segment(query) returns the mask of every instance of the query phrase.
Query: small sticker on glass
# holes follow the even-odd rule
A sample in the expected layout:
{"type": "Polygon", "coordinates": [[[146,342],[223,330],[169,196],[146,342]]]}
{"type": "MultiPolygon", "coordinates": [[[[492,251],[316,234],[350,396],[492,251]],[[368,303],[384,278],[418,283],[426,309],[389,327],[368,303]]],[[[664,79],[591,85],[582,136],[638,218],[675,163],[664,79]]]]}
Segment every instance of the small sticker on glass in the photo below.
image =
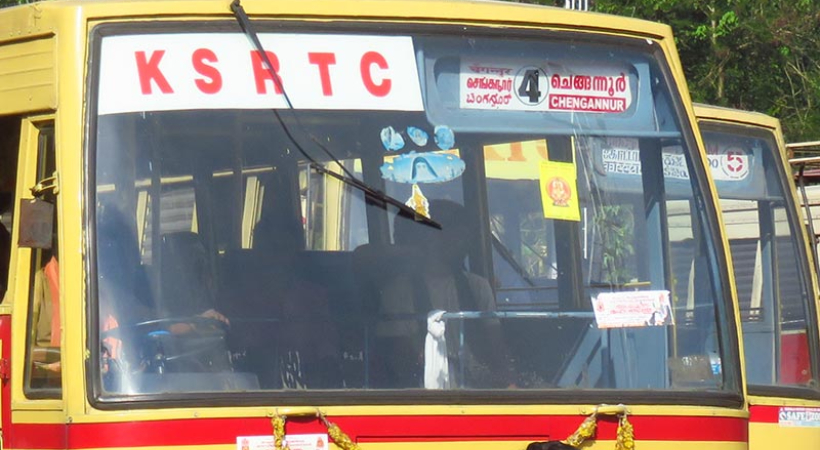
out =
{"type": "Polygon", "coordinates": [[[670,294],[668,290],[654,290],[652,291],[641,291],[609,292],[601,293],[592,299],[593,308],[598,329],[615,328],[644,327],[674,325],[674,317],[671,309],[670,294]]]}

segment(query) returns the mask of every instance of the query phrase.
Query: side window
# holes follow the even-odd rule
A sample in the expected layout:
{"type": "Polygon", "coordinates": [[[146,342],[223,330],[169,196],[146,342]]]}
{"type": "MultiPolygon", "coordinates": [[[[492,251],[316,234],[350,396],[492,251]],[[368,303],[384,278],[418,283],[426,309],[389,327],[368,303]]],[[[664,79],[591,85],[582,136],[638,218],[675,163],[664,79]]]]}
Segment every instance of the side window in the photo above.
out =
{"type": "MultiPolygon", "coordinates": [[[[31,398],[59,398],[61,393],[61,371],[60,348],[61,333],[60,320],[59,257],[57,237],[56,198],[52,191],[48,191],[41,199],[52,204],[55,212],[51,248],[32,250],[30,288],[31,297],[29,303],[25,384],[24,389],[27,396],[31,398]]],[[[37,178],[39,182],[53,176],[56,169],[54,135],[54,125],[50,123],[39,127],[38,146],[37,178]]]]}
{"type": "Polygon", "coordinates": [[[20,119],[15,117],[0,118],[0,301],[8,288],[8,283],[11,243],[11,236],[13,217],[13,208],[14,190],[16,182],[17,156],[19,145],[19,139],[20,119]]]}
{"type": "Polygon", "coordinates": [[[730,133],[727,129],[713,132],[704,132],[704,138],[708,146],[723,154],[733,151],[744,155],[749,167],[746,178],[754,181],[751,188],[743,186],[741,181],[728,180],[717,184],[724,221],[732,256],[741,314],[748,384],[758,387],[799,386],[816,386],[818,374],[814,370],[816,358],[809,337],[813,335],[811,318],[814,314],[811,302],[807,257],[798,243],[801,231],[793,205],[787,200],[793,195],[783,181],[782,166],[776,155],[777,147],[772,138],[747,132],[730,133]]]}
{"type": "Polygon", "coordinates": [[[814,384],[815,375],[811,369],[810,346],[807,340],[809,336],[806,285],[801,269],[799,249],[794,241],[796,234],[790,224],[790,215],[780,194],[775,193],[770,196],[776,200],[749,201],[721,199],[733,259],[741,313],[748,383],[761,386],[805,386],[814,384]],[[757,213],[760,227],[757,231],[746,225],[742,216],[757,213]]]}

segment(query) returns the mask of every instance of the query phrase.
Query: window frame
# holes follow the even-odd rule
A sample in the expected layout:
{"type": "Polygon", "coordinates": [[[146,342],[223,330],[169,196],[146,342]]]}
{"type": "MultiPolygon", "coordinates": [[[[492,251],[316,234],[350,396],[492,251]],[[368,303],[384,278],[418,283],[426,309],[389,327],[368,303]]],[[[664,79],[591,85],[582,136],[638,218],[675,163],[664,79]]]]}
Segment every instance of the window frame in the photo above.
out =
{"type": "MultiPolygon", "coordinates": [[[[682,391],[624,392],[613,390],[592,390],[583,392],[562,390],[516,392],[512,391],[482,391],[480,395],[412,391],[405,395],[396,391],[315,392],[277,392],[185,394],[160,398],[156,395],[130,396],[104,395],[98,374],[99,356],[92,345],[86,367],[89,403],[98,408],[105,409],[132,408],[135,403],[149,407],[163,407],[183,404],[210,405],[264,405],[273,400],[295,404],[403,404],[420,403],[429,404],[464,403],[485,404],[489,402],[505,403],[598,402],[615,402],[679,404],[722,406],[736,408],[742,405],[742,375],[739,371],[737,329],[733,312],[733,296],[730,289],[727,258],[719,251],[711,251],[710,263],[717,302],[715,306],[720,319],[719,338],[722,346],[729,344],[724,353],[726,367],[738,367],[723,391],[686,392],[686,400],[681,398],[682,391]]],[[[85,222],[90,236],[95,236],[94,175],[96,144],[96,101],[99,70],[96,62],[99,57],[102,37],[136,33],[154,33],[180,31],[192,32],[201,31],[217,32],[235,29],[235,24],[227,21],[223,23],[181,22],[126,24],[102,24],[92,29],[87,84],[88,101],[85,151],[89,170],[86,182],[85,222]]],[[[260,20],[259,30],[318,32],[429,33],[438,35],[546,38],[557,36],[566,41],[574,39],[600,42],[601,37],[580,32],[515,29],[494,30],[479,26],[415,25],[398,26],[391,24],[388,32],[385,25],[329,22],[325,24],[284,24],[260,20]]],[[[646,53],[654,55],[670,86],[671,108],[680,113],[682,139],[689,148],[697,149],[697,141],[693,135],[694,125],[688,122],[686,103],[674,87],[676,79],[662,51],[656,46],[646,53]]],[[[704,208],[712,194],[706,179],[706,170],[702,164],[690,168],[696,199],[709,223],[710,238],[706,244],[712,250],[719,247],[719,234],[716,208],[704,208]]],[[[97,263],[92,238],[87,242],[88,298],[96,298],[97,287],[93,269],[97,263]]],[[[98,313],[89,301],[87,342],[97,342],[98,313]]],[[[613,42],[633,46],[646,42],[641,36],[615,37],[613,42]]]]}
{"type": "MultiPolygon", "coordinates": [[[[62,408],[64,379],[59,373],[60,388],[37,390],[28,389],[27,385],[31,371],[31,362],[34,283],[35,272],[34,267],[38,260],[36,249],[27,249],[18,252],[16,271],[25,280],[26,290],[25,300],[16,302],[15,309],[21,319],[14,321],[16,330],[25,330],[24,334],[16,333],[20,338],[15,340],[14,348],[24,356],[22,362],[15,371],[14,379],[18,380],[13,389],[15,394],[12,403],[14,409],[34,409],[57,410],[62,408]]],[[[43,136],[50,134],[53,146],[54,170],[59,173],[56,117],[52,114],[24,118],[21,125],[20,156],[18,163],[21,167],[19,172],[18,189],[15,200],[17,209],[21,201],[32,198],[29,188],[42,180],[43,162],[41,158],[43,136]],[[43,133],[47,129],[51,133],[43,133]]],[[[59,216],[60,195],[53,195],[55,218],[59,216]]],[[[53,231],[59,243],[60,229],[59,220],[55,220],[53,231]]],[[[64,354],[62,338],[59,346],[60,362],[64,354]]],[[[19,209],[16,210],[15,225],[19,225],[19,209]]],[[[61,289],[61,298],[59,303],[62,307],[64,296],[61,289]]]]}
{"type": "MultiPolygon", "coordinates": [[[[768,143],[772,167],[764,169],[764,177],[769,177],[769,170],[776,178],[776,182],[784,201],[783,210],[787,214],[789,231],[796,255],[797,270],[800,278],[806,324],[805,330],[808,337],[820,335],[820,317],[818,313],[816,283],[812,276],[813,266],[809,258],[810,246],[805,228],[801,219],[795,186],[789,177],[788,164],[776,135],[776,130],[758,125],[703,119],[698,119],[702,133],[712,133],[728,135],[738,135],[749,138],[758,138],[768,143]]],[[[750,396],[781,397],[820,400],[820,386],[775,385],[749,384],[747,379],[747,390],[750,396]]],[[[808,338],[809,363],[815,380],[820,379],[820,342],[816,339],[808,338]]],[[[778,307],[782,306],[781,292],[773,294],[778,302],[778,307]]],[[[778,352],[778,360],[772,364],[780,367],[782,355],[778,352]]],[[[759,212],[761,199],[754,200],[759,212]]],[[[773,216],[775,210],[767,208],[773,216]]],[[[741,316],[741,334],[743,327],[743,321],[741,316]]]]}

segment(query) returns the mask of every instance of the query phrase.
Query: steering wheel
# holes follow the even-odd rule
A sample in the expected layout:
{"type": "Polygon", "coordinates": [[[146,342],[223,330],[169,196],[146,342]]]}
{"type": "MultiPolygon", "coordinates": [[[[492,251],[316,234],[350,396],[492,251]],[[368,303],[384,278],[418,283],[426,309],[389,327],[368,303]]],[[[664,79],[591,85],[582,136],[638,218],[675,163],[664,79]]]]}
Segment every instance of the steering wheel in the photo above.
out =
{"type": "Polygon", "coordinates": [[[186,371],[205,372],[224,369],[231,366],[225,344],[226,336],[229,328],[227,324],[217,319],[199,316],[171,317],[148,320],[120,327],[101,333],[101,338],[114,337],[121,338],[125,344],[129,339],[139,357],[140,365],[150,372],[165,373],[167,365],[174,366],[176,371],[186,371]],[[171,332],[170,328],[177,324],[185,324],[191,326],[190,330],[178,333],[171,332]]]}
{"type": "Polygon", "coordinates": [[[184,324],[191,325],[193,329],[188,332],[179,334],[182,335],[193,333],[204,335],[218,334],[222,335],[227,334],[229,327],[225,322],[214,318],[201,316],[189,316],[187,317],[171,317],[147,320],[130,325],[130,328],[135,331],[143,330],[144,334],[149,334],[153,332],[165,331],[170,332],[169,328],[174,325],[179,324],[184,324]]]}

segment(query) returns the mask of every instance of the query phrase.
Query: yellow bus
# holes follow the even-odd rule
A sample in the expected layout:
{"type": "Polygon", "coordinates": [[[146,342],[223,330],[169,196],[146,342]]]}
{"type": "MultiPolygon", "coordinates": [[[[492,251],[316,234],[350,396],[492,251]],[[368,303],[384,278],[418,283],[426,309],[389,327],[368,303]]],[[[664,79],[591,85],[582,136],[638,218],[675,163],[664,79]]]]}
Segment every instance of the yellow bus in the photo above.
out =
{"type": "Polygon", "coordinates": [[[750,408],[750,448],[808,448],[820,441],[820,388],[818,369],[820,358],[820,335],[818,331],[817,290],[817,275],[813,265],[815,256],[806,232],[779,122],[776,118],[762,114],[696,104],[695,111],[706,147],[722,210],[725,229],[732,255],[742,322],[746,377],[750,408]]]}
{"type": "Polygon", "coordinates": [[[12,449],[170,448],[179,446],[223,450],[398,448],[548,449],[574,447],[640,449],[745,449],[748,435],[740,337],[730,265],[704,152],[669,27],[625,18],[528,5],[470,1],[100,1],[37,2],[0,10],[0,192],[9,263],[0,315],[3,445],[12,449]]]}

